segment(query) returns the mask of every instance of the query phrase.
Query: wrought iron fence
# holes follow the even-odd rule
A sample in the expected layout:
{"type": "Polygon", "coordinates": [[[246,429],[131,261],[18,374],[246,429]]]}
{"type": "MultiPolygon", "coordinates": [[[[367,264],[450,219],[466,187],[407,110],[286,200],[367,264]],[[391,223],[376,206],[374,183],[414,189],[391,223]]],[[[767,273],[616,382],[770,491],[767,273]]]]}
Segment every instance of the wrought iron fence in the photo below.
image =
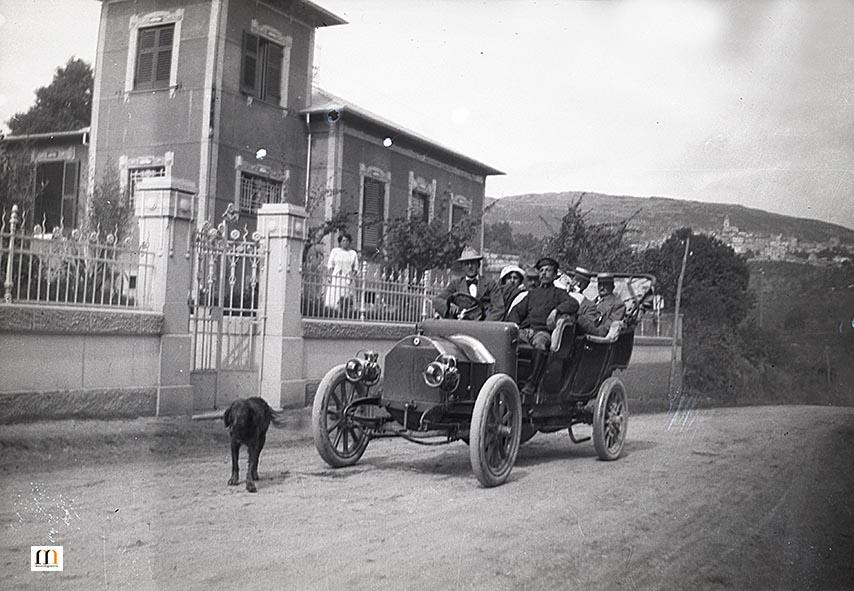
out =
{"type": "Polygon", "coordinates": [[[308,318],[347,319],[376,323],[401,323],[412,324],[432,316],[433,312],[431,299],[440,293],[451,277],[448,272],[428,271],[421,275],[411,271],[403,272],[391,272],[363,263],[358,273],[354,275],[337,275],[324,268],[304,269],[301,302],[302,316],[308,318]]]}
{"type": "Polygon", "coordinates": [[[263,311],[259,311],[259,278],[266,261],[266,255],[257,232],[250,237],[246,231],[234,229],[228,232],[225,224],[215,227],[206,222],[195,234],[193,242],[193,275],[191,291],[190,331],[193,338],[193,369],[253,369],[257,361],[256,339],[263,321],[263,311]]]}
{"type": "Polygon", "coordinates": [[[153,253],[149,252],[145,244],[135,247],[128,238],[120,244],[113,233],[102,234],[99,230],[86,233],[77,228],[67,233],[61,226],[48,233],[37,223],[30,234],[20,228],[16,205],[9,214],[4,211],[0,219],[0,272],[5,302],[147,309],[151,299],[149,291],[154,264],[153,253]]]}

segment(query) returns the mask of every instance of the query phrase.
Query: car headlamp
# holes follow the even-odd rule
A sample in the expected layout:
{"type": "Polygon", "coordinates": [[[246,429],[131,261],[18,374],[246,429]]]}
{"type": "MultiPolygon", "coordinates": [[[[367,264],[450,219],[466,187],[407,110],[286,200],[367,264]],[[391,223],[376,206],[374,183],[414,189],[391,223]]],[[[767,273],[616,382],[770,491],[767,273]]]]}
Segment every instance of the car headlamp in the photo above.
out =
{"type": "Polygon", "coordinates": [[[459,376],[456,359],[450,355],[439,355],[436,360],[427,365],[423,373],[423,378],[426,384],[431,387],[440,387],[444,390],[449,391],[455,390],[459,382],[459,376]]]}
{"type": "Polygon", "coordinates": [[[376,384],[379,380],[381,374],[381,370],[378,361],[378,353],[371,351],[367,351],[363,353],[363,359],[356,357],[349,359],[345,365],[345,375],[348,380],[352,382],[360,382],[368,386],[376,384]]]}

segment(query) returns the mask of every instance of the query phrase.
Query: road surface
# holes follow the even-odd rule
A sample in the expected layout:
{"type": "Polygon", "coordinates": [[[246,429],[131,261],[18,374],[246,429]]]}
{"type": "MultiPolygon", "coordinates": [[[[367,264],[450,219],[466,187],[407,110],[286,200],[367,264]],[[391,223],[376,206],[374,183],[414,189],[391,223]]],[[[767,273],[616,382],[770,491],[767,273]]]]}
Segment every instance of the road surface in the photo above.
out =
{"type": "Polygon", "coordinates": [[[361,462],[352,468],[331,470],[319,459],[305,429],[271,430],[261,461],[257,495],[225,484],[229,476],[228,442],[221,423],[173,419],[121,421],[66,421],[2,427],[1,436],[0,559],[3,589],[397,589],[401,590],[638,589],[854,589],[854,408],[789,406],[724,409],[632,416],[624,456],[615,462],[597,461],[591,442],[573,445],[565,432],[537,436],[522,448],[509,482],[492,490],[478,487],[463,442],[430,448],[395,439],[371,442],[361,462]],[[63,573],[30,573],[30,545],[63,545],[63,573]]]}

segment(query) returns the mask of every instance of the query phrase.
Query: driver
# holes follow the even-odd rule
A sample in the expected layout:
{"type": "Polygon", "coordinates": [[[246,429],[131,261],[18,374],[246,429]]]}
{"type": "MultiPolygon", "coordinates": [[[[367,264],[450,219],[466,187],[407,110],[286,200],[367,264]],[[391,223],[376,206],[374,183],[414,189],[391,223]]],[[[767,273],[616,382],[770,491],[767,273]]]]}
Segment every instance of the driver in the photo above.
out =
{"type": "Polygon", "coordinates": [[[522,394],[530,395],[536,392],[545,370],[551,341],[551,335],[548,319],[553,310],[559,315],[576,315],[580,304],[564,290],[555,286],[554,282],[558,269],[558,262],[550,257],[542,257],[535,265],[539,272],[539,285],[529,290],[529,295],[516,306],[515,305],[507,320],[528,328],[520,328],[519,335],[521,341],[529,344],[533,347],[530,377],[522,389],[522,394]]]}
{"type": "MultiPolygon", "coordinates": [[[[463,311],[457,305],[448,301],[453,295],[460,293],[469,295],[477,300],[483,308],[484,312],[477,320],[502,320],[505,306],[502,290],[496,282],[479,276],[480,265],[483,257],[474,249],[466,246],[457,260],[463,268],[466,275],[450,282],[440,294],[431,300],[435,311],[434,317],[439,318],[449,317],[458,318],[463,311]]],[[[467,316],[461,319],[472,319],[467,316]]]]}

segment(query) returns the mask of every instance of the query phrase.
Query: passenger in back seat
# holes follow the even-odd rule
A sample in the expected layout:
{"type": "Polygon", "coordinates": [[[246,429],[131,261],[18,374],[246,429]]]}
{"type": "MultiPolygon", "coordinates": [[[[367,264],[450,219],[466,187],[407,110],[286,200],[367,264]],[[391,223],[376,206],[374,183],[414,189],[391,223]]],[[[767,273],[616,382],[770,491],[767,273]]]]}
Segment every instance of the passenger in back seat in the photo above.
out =
{"type": "Polygon", "coordinates": [[[531,373],[521,392],[529,395],[536,392],[545,369],[551,343],[551,329],[548,325],[547,319],[553,311],[560,315],[575,315],[579,308],[579,303],[565,291],[554,286],[554,280],[558,270],[558,262],[550,257],[543,257],[536,264],[539,274],[539,285],[528,292],[528,296],[511,310],[508,320],[520,326],[519,336],[521,341],[533,347],[531,373]]]}
{"type": "Polygon", "coordinates": [[[603,332],[602,327],[599,323],[601,315],[595,303],[585,296],[583,292],[588,288],[593,273],[581,267],[575,267],[570,286],[570,296],[580,303],[576,323],[576,334],[582,334],[580,333],[602,336],[607,333],[607,326],[603,332]]]}
{"type": "Polygon", "coordinates": [[[600,337],[608,333],[612,323],[622,321],[626,313],[626,308],[624,303],[614,292],[615,287],[614,282],[614,276],[609,273],[601,273],[597,275],[597,285],[599,296],[596,301],[596,305],[600,314],[599,329],[601,332],[600,337]]]}

